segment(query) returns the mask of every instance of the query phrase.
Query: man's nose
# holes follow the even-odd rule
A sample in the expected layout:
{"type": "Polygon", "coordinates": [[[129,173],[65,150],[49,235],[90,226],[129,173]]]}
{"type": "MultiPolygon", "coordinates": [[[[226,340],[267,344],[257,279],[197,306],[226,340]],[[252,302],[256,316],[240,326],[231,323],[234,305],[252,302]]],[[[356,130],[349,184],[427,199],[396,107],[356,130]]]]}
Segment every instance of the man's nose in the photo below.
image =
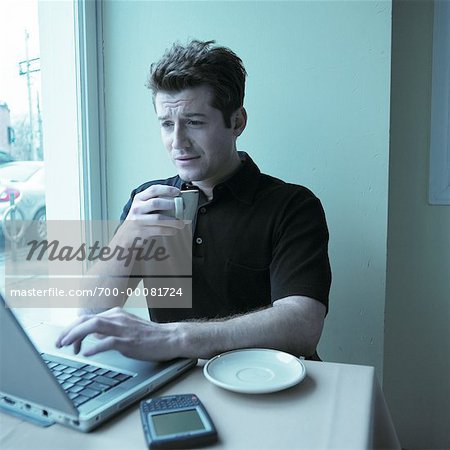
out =
{"type": "Polygon", "coordinates": [[[175,125],[173,133],[172,146],[173,149],[184,149],[189,147],[190,143],[185,127],[177,125],[175,125]]]}

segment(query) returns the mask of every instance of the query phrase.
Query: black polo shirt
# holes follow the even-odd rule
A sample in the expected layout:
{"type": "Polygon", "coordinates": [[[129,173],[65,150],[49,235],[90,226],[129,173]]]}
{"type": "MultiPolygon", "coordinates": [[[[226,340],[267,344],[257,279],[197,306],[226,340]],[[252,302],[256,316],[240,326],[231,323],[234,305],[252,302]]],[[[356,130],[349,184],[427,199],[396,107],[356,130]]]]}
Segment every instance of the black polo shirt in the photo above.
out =
{"type": "MultiPolygon", "coordinates": [[[[287,183],[260,172],[257,166],[247,154],[240,152],[242,163],[240,169],[228,179],[214,187],[212,200],[208,202],[205,196],[201,194],[194,230],[192,271],[193,309],[154,308],[149,311],[153,320],[160,322],[177,321],[185,319],[218,318],[247,312],[270,305],[275,300],[294,295],[308,296],[320,301],[328,308],[328,297],[331,280],[331,274],[328,256],[328,232],[324,213],[320,201],[305,187],[287,183]]],[[[151,185],[162,184],[182,188],[186,185],[178,176],[166,179],[150,181],[133,190],[130,199],[124,208],[121,219],[125,220],[135,195],[151,185]]]]}

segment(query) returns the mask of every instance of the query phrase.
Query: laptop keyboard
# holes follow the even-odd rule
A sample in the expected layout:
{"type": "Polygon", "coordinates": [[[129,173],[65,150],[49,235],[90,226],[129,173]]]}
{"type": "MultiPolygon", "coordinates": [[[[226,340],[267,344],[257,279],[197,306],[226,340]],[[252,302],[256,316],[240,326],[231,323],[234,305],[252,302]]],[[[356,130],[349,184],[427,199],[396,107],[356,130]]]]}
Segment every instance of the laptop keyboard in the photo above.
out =
{"type": "Polygon", "coordinates": [[[131,378],[131,376],[127,374],[102,368],[95,365],[85,364],[80,362],[46,354],[41,354],[42,358],[67,394],[73,402],[75,406],[79,406],[131,378]]]}

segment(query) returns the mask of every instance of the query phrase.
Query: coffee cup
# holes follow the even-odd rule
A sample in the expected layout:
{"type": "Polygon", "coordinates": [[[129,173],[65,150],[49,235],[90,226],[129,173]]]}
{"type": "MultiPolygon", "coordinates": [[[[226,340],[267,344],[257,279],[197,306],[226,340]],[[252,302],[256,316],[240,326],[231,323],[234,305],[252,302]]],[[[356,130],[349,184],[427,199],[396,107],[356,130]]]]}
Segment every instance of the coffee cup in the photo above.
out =
{"type": "Polygon", "coordinates": [[[197,211],[198,203],[198,196],[199,192],[196,190],[184,190],[186,191],[181,191],[179,196],[173,198],[174,202],[174,210],[172,210],[165,212],[166,215],[182,220],[191,221],[194,219],[197,211]]]}

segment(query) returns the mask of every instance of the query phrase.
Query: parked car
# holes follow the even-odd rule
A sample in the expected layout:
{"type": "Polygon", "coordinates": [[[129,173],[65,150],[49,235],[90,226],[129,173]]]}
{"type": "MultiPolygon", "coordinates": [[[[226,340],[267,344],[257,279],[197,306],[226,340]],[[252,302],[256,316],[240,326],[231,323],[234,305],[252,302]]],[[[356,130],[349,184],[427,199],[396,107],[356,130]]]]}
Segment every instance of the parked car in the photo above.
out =
{"type": "Polygon", "coordinates": [[[7,163],[12,162],[15,160],[10,154],[4,151],[0,151],[0,165],[7,163]]]}
{"type": "MultiPolygon", "coordinates": [[[[33,233],[32,238],[45,239],[46,235],[45,176],[44,165],[42,161],[17,161],[0,165],[0,218],[3,220],[13,198],[18,211],[16,214],[17,220],[31,221],[35,221],[30,229],[33,233]]],[[[10,221],[11,215],[8,213],[6,219],[10,221]]]]}

